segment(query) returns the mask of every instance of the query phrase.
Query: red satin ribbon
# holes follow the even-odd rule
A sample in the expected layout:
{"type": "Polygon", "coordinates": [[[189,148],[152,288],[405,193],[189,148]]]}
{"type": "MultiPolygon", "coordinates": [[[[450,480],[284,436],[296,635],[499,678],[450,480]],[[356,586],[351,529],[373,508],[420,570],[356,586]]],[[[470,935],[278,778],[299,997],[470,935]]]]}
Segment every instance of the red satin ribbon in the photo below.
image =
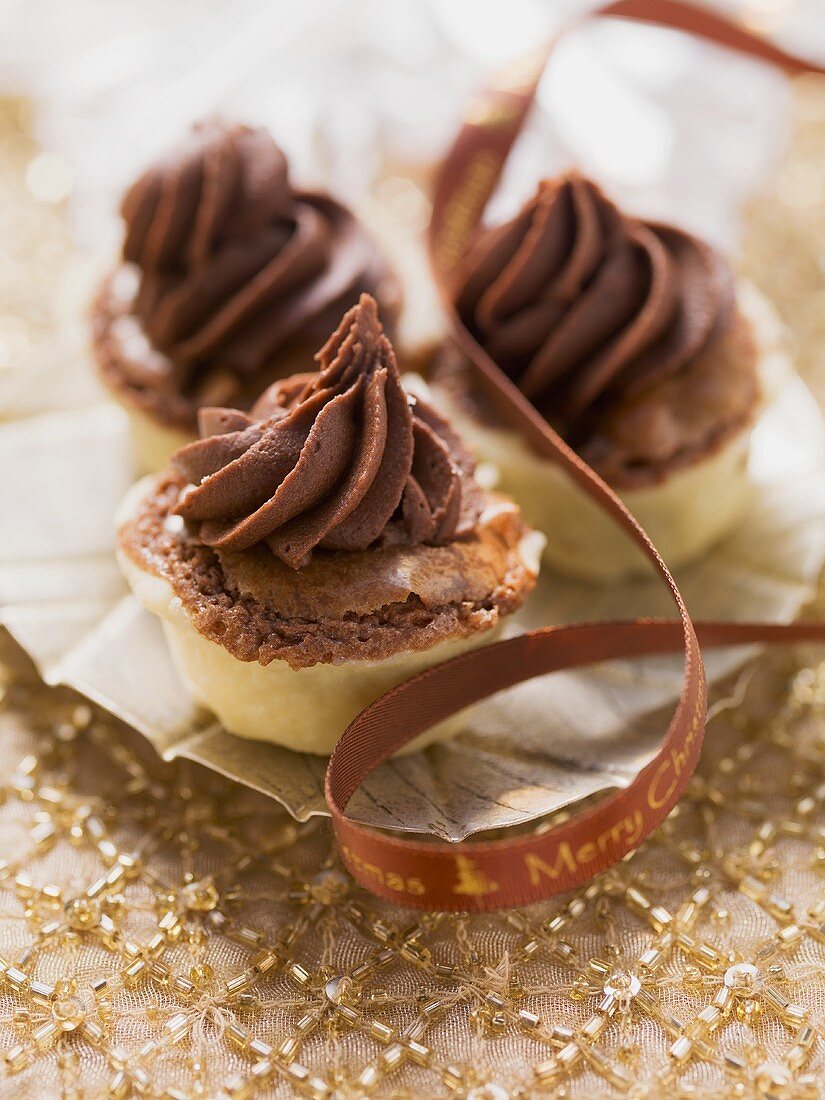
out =
{"type": "MultiPolygon", "coordinates": [[[[671,594],[679,619],[579,624],[546,628],[473,651],[427,671],[382,696],[351,723],[331,755],[326,777],[326,795],[343,861],[357,881],[381,898],[421,909],[481,911],[529,903],[560,893],[588,880],[632,851],[661,823],[681,796],[698,762],[706,718],[706,681],[699,647],[825,639],[825,624],[692,623],[673,577],[645,532],[614,492],[561,439],[462,326],[445,291],[453,268],[464,252],[532,104],[550,49],[502,73],[474,104],[435,180],[429,242],[432,265],[457,341],[469,358],[477,379],[501,411],[539,453],[557,462],[640,547],[671,594]],[[423,731],[466,706],[531,677],[615,658],[631,658],[682,650],[685,660],[682,693],[658,753],[625,789],[613,791],[591,807],[545,832],[451,845],[393,835],[358,824],[346,816],[346,806],[360,783],[383,762],[423,731]]],[[[618,0],[593,14],[620,16],[672,26],[772,62],[796,73],[814,68],[717,16],[677,0],[618,0]]]]}

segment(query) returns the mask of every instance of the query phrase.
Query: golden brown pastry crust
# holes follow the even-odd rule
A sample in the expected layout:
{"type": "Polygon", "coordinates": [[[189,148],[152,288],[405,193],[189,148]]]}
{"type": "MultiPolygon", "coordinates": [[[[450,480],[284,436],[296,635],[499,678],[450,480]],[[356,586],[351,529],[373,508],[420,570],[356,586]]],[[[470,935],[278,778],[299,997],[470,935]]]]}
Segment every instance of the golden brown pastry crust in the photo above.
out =
{"type": "Polygon", "coordinates": [[[360,552],[318,552],[303,570],[292,570],[261,545],[238,553],[211,550],[191,540],[173,511],[184,484],[173,476],[163,475],[119,529],[119,547],[138,567],[168,582],[199,632],[218,643],[239,660],[267,664],[279,658],[294,668],[353,660],[374,661],[490,629],[520,605],[533,586],[536,575],[520,554],[520,543],[526,531],[515,506],[492,495],[474,535],[440,546],[370,548],[360,552]]]}

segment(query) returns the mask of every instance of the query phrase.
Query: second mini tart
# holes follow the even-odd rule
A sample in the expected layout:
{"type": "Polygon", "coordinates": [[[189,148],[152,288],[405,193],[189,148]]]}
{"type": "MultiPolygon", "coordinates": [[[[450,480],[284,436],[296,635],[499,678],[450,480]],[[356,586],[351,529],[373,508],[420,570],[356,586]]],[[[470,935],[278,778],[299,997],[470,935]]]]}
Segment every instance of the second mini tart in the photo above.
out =
{"type": "MultiPolygon", "coordinates": [[[[353,716],[385,690],[421,669],[493,638],[503,619],[518,608],[534,584],[537,568],[534,535],[525,528],[514,503],[483,491],[474,480],[472,461],[454,431],[430,406],[404,392],[391,347],[380,326],[374,301],[365,295],[318,354],[320,371],[274,384],[248,414],[219,408],[202,413],[203,439],[175,454],[172,470],[133,492],[125,507],[119,535],[120,563],[139,601],[162,619],[174,658],[196,698],[217,714],[228,731],[305,751],[327,754],[353,716]]],[[[432,730],[432,736],[446,736],[456,725],[432,730]]]]}
{"type": "MultiPolygon", "coordinates": [[[[752,288],[736,283],[726,260],[709,245],[675,226],[641,221],[623,214],[590,180],[571,174],[541,183],[535,195],[509,223],[478,231],[451,289],[461,321],[557,431],[620,494],[673,568],[695,559],[733,527],[744,512],[748,495],[747,469],[751,431],[781,372],[788,369],[781,327],[770,306],[752,288]]],[[[567,572],[588,579],[613,579],[648,571],[646,561],[634,545],[551,463],[535,455],[484,400],[462,354],[448,348],[435,363],[434,376],[468,442],[501,470],[503,487],[520,501],[529,520],[547,534],[546,558],[567,572]]]]}
{"type": "Polygon", "coordinates": [[[139,464],[143,471],[161,469],[173,451],[197,434],[198,409],[225,403],[247,410],[272,379],[286,377],[304,365],[363,291],[375,295],[391,330],[401,306],[400,284],[370,236],[347,208],[327,194],[296,190],[290,183],[286,158],[267,131],[215,121],[197,124],[187,139],[144,173],[125,194],[121,209],[125,229],[122,264],[104,280],[92,310],[93,349],[102,380],[130,416],[139,464]]]}

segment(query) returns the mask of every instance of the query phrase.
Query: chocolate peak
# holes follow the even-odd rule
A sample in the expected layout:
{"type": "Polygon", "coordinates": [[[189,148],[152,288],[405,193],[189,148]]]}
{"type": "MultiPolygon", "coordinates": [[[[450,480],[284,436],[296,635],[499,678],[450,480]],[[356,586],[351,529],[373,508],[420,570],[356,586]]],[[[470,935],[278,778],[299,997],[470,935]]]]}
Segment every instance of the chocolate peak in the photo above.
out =
{"type": "Polygon", "coordinates": [[[292,190],[285,157],[267,131],[212,120],[195,126],[185,142],[145,172],[127,193],[121,207],[125,223],[124,260],[139,268],[140,283],[133,309],[153,347],[169,356],[185,385],[200,365],[216,366],[231,373],[251,374],[271,365],[274,354],[293,339],[312,339],[315,345],[364,289],[394,299],[396,287],[372,242],[349,211],[327,195],[292,190]]]}
{"type": "Polygon", "coordinates": [[[177,451],[172,464],[192,485],[182,493],[177,509],[205,545],[239,552],[264,541],[287,564],[298,569],[308,561],[314,549],[357,552],[375,544],[441,544],[470,533],[481,510],[470,457],[446,422],[425,402],[409,397],[403,390],[393,349],[382,328],[374,299],[364,293],[316,357],[320,370],[312,375],[297,375],[269,387],[248,416],[235,410],[205,409],[200,418],[202,439],[177,451]]]}
{"type": "Polygon", "coordinates": [[[250,240],[273,223],[290,216],[292,199],[285,156],[265,130],[211,120],[197,123],[185,141],[141,176],[126,193],[120,209],[127,229],[122,252],[125,259],[148,271],[173,272],[196,268],[228,242],[250,240]]]}
{"type": "Polygon", "coordinates": [[[639,392],[691,363],[729,322],[733,300],[732,276],[724,259],[708,245],[674,226],[637,220],[623,215],[593,182],[574,173],[543,183],[512,221],[479,232],[457,275],[454,296],[461,318],[490,355],[549,419],[572,432],[601,400],[617,393],[639,392]]]}

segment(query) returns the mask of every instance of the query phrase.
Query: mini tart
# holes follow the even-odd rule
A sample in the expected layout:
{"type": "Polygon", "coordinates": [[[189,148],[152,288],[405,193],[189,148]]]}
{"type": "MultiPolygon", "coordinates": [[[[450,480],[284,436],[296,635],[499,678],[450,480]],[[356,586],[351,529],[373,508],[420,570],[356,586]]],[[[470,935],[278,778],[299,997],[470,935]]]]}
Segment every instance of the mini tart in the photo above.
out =
{"type": "Polygon", "coordinates": [[[396,321],[401,305],[400,283],[372,239],[349,210],[326,194],[294,190],[289,183],[285,158],[266,131],[216,122],[199,123],[184,143],[146,171],[127,192],[122,205],[125,234],[122,263],[104,279],[91,307],[91,348],[103,383],[129,416],[138,466],[144,472],[162,469],[173,451],[196,437],[198,409],[224,404],[247,410],[270,382],[302,370],[343,314],[366,291],[376,296],[390,329],[396,321]]]}
{"type": "MultiPolygon", "coordinates": [[[[792,367],[784,327],[770,303],[752,285],[742,282],[736,290],[741,322],[724,349],[719,349],[721,369],[738,359],[748,391],[752,386],[757,399],[746,402],[741,419],[717,423],[703,448],[672,455],[666,462],[638,467],[624,461],[620,448],[583,456],[615,490],[651,538],[670,568],[677,569],[700,558],[735,527],[747,510],[750,491],[748,469],[752,430],[792,367]]],[[[477,458],[494,473],[496,486],[518,501],[527,523],[545,535],[544,562],[577,579],[607,583],[650,574],[650,565],[645,556],[559,466],[534,452],[519,434],[504,425],[474,387],[468,362],[454,347],[441,352],[431,367],[431,400],[452,421],[477,458]]]]}
{"type": "MultiPolygon", "coordinates": [[[[173,657],[193,696],[216,715],[229,732],[306,752],[328,754],[347,725],[363,708],[389,688],[432,665],[497,638],[503,619],[521,606],[538,572],[536,548],[512,503],[491,496],[474,537],[444,546],[388,547],[349,553],[317,553],[303,570],[294,571],[261,546],[238,553],[216,551],[187,539],[182,521],[172,513],[183,486],[179,480],[163,475],[138,483],[124,504],[119,533],[119,562],[131,588],[143,606],[161,618],[173,657]]],[[[408,752],[457,732],[463,720],[458,716],[426,733],[408,752]]]]}
{"type": "MultiPolygon", "coordinates": [[[[783,329],[770,305],[749,284],[735,282],[723,259],[707,245],[673,227],[637,222],[622,215],[591,182],[574,175],[546,184],[510,224],[482,232],[459,275],[455,293],[458,312],[474,336],[563,436],[624,500],[672,569],[697,559],[735,527],[746,509],[749,494],[748,463],[751,434],[760,412],[789,368],[783,329]]],[[[649,573],[650,565],[640,550],[556,464],[536,454],[481,395],[466,357],[451,345],[435,357],[431,372],[437,401],[479,458],[498,469],[500,487],[519,501],[527,520],[546,535],[545,559],[559,569],[579,579],[606,582],[649,573]]]]}
{"type": "MultiPolygon", "coordinates": [[[[119,561],[137,599],[161,620],[176,664],[195,698],[215,713],[229,732],[307,752],[328,754],[350,721],[377,696],[423,669],[495,638],[503,620],[520,606],[535,583],[540,550],[512,501],[486,492],[474,480],[471,460],[452,429],[428,405],[403,391],[391,347],[381,331],[372,299],[362,299],[320,354],[321,372],[275,384],[247,416],[231,409],[204,413],[209,432],[175,456],[173,470],[137,484],[125,501],[119,523],[119,561]]],[[[458,731],[463,721],[460,715],[426,732],[410,750],[458,731]]]]}

